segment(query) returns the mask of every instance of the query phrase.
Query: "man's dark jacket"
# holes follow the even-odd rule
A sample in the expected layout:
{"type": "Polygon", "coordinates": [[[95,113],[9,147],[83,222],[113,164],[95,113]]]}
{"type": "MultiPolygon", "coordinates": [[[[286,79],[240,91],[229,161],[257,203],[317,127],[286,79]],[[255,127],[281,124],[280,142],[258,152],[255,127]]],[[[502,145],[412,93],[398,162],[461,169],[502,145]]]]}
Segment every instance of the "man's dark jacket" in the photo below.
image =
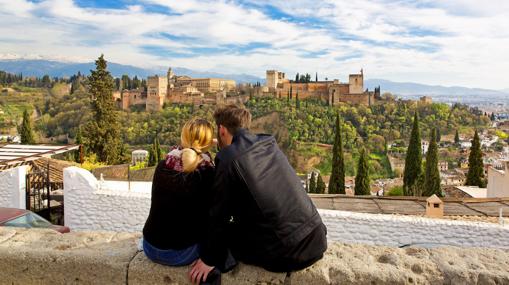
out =
{"type": "Polygon", "coordinates": [[[305,191],[300,180],[271,135],[251,135],[247,130],[241,129],[235,134],[231,145],[221,150],[216,157],[216,177],[213,189],[214,198],[211,207],[207,242],[202,246],[201,253],[202,260],[207,264],[214,265],[224,264],[226,257],[226,249],[229,248],[235,258],[243,262],[261,266],[272,271],[287,271],[298,270],[308,266],[320,259],[326,249],[326,229],[315,207],[305,191]]]}

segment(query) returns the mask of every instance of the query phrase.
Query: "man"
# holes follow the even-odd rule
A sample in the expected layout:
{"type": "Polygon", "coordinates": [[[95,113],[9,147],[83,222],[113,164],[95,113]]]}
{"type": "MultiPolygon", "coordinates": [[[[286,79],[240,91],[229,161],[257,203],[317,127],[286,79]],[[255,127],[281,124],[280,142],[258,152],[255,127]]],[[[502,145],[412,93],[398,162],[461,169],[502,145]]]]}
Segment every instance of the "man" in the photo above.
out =
{"type": "Polygon", "coordinates": [[[248,110],[237,106],[230,105],[216,110],[214,115],[218,132],[218,143],[220,150],[216,157],[216,173],[213,191],[214,198],[211,206],[208,235],[200,251],[201,258],[193,266],[189,274],[192,281],[204,280],[215,265],[222,271],[226,271],[231,268],[225,268],[230,252],[236,260],[261,267],[273,272],[286,272],[299,270],[308,267],[321,258],[327,247],[326,236],[326,229],[315,207],[303,188],[300,180],[272,136],[251,134],[248,130],[251,122],[251,115],[248,110]]]}

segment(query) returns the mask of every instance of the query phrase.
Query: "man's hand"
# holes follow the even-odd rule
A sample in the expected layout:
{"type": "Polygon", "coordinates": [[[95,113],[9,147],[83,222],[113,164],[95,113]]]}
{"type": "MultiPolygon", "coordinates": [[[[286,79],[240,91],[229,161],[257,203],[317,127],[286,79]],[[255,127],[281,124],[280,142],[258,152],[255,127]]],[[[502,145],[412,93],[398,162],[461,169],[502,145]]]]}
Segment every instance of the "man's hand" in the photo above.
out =
{"type": "Polygon", "coordinates": [[[199,259],[192,263],[192,267],[189,273],[189,277],[192,283],[195,284],[199,284],[201,280],[202,281],[205,282],[209,273],[213,270],[214,267],[209,266],[206,264],[200,259],[199,259]]]}

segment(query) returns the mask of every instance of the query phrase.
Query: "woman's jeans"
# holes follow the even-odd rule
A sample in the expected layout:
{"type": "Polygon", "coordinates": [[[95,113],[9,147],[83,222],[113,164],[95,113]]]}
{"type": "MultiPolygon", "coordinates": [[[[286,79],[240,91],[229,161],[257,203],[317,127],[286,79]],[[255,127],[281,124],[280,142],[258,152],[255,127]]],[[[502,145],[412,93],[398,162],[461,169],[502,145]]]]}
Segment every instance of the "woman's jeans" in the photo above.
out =
{"type": "Polygon", "coordinates": [[[198,244],[196,244],[187,248],[179,250],[171,250],[173,249],[166,250],[162,250],[157,248],[153,246],[144,239],[143,240],[143,249],[145,254],[148,258],[154,262],[165,265],[172,266],[184,266],[190,264],[199,258],[199,248],[198,244]]]}

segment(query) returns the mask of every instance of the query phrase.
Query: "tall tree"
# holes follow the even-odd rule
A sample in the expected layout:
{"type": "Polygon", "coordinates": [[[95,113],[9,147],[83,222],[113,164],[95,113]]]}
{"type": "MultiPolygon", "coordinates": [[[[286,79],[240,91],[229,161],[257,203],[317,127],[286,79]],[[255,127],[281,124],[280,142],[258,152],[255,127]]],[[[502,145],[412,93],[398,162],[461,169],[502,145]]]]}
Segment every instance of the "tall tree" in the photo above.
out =
{"type": "Polygon", "coordinates": [[[469,169],[468,171],[465,185],[470,186],[486,187],[486,182],[484,178],[484,168],[480,140],[476,129],[472,142],[472,145],[470,151],[469,160],[469,169]]]}
{"type": "Polygon", "coordinates": [[[298,91],[297,90],[296,97],[296,109],[300,109],[300,103],[298,91]]]}
{"type": "Polygon", "coordinates": [[[358,163],[357,169],[357,173],[355,179],[355,185],[354,192],[355,190],[355,195],[371,195],[370,186],[369,168],[368,161],[365,149],[362,149],[361,152],[358,163]]]}
{"type": "Polygon", "coordinates": [[[410,196],[415,195],[411,190],[417,180],[419,176],[422,172],[422,160],[421,139],[419,127],[419,120],[417,111],[414,116],[413,126],[409,143],[406,155],[404,173],[404,196],[410,196]]]}
{"type": "Polygon", "coordinates": [[[311,175],[309,182],[309,193],[316,193],[316,181],[315,172],[312,172],[311,175]]]}
{"type": "Polygon", "coordinates": [[[154,166],[158,164],[163,158],[163,154],[161,150],[160,145],[157,134],[155,136],[152,144],[149,150],[148,166],[154,166]]]}
{"type": "Polygon", "coordinates": [[[436,135],[437,131],[433,128],[431,135],[428,151],[426,155],[425,174],[424,187],[422,195],[425,196],[431,196],[435,194],[440,197],[442,194],[440,184],[440,175],[438,165],[438,151],[436,135]]]}
{"type": "Polygon", "coordinates": [[[454,143],[457,145],[459,145],[460,141],[459,134],[458,130],[456,130],[454,139],[454,143]]]}
{"type": "Polygon", "coordinates": [[[79,163],[83,163],[82,162],[81,152],[84,152],[83,145],[82,147],[83,141],[81,127],[78,127],[78,129],[76,133],[75,143],[76,145],[80,145],[80,149],[79,150],[75,152],[75,162],[79,163]]]}
{"type": "Polygon", "coordinates": [[[294,98],[292,98],[293,96],[293,88],[290,84],[289,97],[290,100],[294,98]]]}
{"type": "Polygon", "coordinates": [[[112,77],[107,70],[107,63],[102,54],[96,61],[96,70],[91,70],[91,75],[88,77],[89,91],[92,97],[92,102],[93,120],[87,123],[84,129],[84,140],[87,151],[95,153],[99,162],[105,162],[109,164],[118,163],[120,149],[123,145],[120,138],[120,126],[119,121],[112,98],[112,94],[114,87],[114,82],[112,77]]]}
{"type": "Polygon", "coordinates": [[[342,141],[341,134],[339,114],[338,112],[336,117],[335,132],[335,136],[333,148],[332,171],[329,183],[329,194],[345,194],[345,174],[344,161],[342,141]]]}
{"type": "Polygon", "coordinates": [[[326,186],[323,180],[321,175],[319,173],[318,176],[316,184],[316,193],[320,194],[324,194],[326,186]]]}
{"type": "Polygon", "coordinates": [[[318,82],[318,76],[316,71],[315,76],[315,82],[318,82]]]}
{"type": "Polygon", "coordinates": [[[23,113],[23,118],[21,126],[19,128],[20,137],[21,141],[21,144],[35,144],[35,140],[33,134],[31,126],[31,119],[27,109],[25,109],[23,113]]]}
{"type": "Polygon", "coordinates": [[[297,73],[295,78],[295,82],[298,83],[300,78],[299,75],[299,73],[297,73]]]}

